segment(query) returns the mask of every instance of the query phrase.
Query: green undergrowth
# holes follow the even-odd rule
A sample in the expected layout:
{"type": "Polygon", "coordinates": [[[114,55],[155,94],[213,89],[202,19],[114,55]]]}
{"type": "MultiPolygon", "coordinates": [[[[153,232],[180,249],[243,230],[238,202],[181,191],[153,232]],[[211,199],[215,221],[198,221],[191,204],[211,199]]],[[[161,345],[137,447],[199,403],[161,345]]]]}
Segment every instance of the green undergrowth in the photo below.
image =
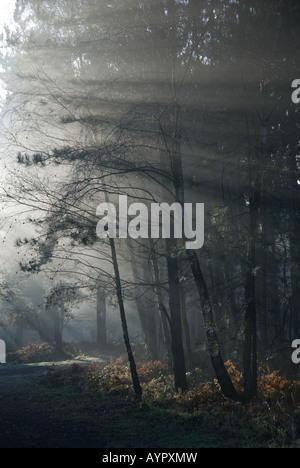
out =
{"type": "MultiPolygon", "coordinates": [[[[205,380],[199,368],[188,374],[189,390],[183,394],[174,393],[173,377],[164,364],[156,361],[137,363],[139,376],[143,390],[143,398],[141,402],[135,400],[132,388],[129,367],[124,357],[107,365],[94,364],[86,366],[75,364],[63,369],[49,371],[44,380],[44,386],[60,394],[59,404],[65,405],[64,399],[72,402],[77,401],[76,412],[85,419],[96,417],[101,413],[101,422],[106,421],[105,430],[108,446],[117,447],[285,447],[298,447],[300,436],[300,384],[296,381],[289,381],[267,367],[259,369],[258,396],[250,403],[233,402],[224,398],[217,382],[205,380]]],[[[230,361],[226,365],[238,392],[242,391],[242,375],[230,361]]]]}

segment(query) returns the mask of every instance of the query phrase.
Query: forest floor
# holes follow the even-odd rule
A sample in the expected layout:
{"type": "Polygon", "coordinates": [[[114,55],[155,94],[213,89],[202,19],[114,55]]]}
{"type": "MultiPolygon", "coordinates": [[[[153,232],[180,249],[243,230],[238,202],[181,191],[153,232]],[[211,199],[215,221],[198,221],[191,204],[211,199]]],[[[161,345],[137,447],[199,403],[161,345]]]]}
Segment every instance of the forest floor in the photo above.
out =
{"type": "MultiPolygon", "coordinates": [[[[214,383],[206,383],[184,396],[174,395],[168,389],[169,377],[164,375],[161,363],[142,363],[139,369],[142,377],[145,394],[142,404],[133,399],[124,360],[108,364],[107,355],[102,359],[81,357],[60,362],[12,363],[0,365],[0,448],[220,448],[299,447],[300,431],[297,411],[291,412],[290,407],[277,397],[273,407],[269,398],[245,405],[226,401],[217,390],[211,390],[214,383]]],[[[298,388],[293,387],[292,401],[298,398],[298,388]]],[[[282,379],[275,382],[283,390],[282,379]]]]}
{"type": "Polygon", "coordinates": [[[138,448],[143,447],[154,448],[165,447],[172,448],[229,446],[231,441],[221,439],[195,419],[187,420],[174,412],[134,408],[131,402],[117,396],[85,395],[83,390],[75,386],[53,388],[45,384],[44,377],[50,373],[72,366],[72,361],[59,364],[42,363],[33,365],[17,364],[0,366],[0,412],[1,416],[0,431],[0,448],[138,448]]]}

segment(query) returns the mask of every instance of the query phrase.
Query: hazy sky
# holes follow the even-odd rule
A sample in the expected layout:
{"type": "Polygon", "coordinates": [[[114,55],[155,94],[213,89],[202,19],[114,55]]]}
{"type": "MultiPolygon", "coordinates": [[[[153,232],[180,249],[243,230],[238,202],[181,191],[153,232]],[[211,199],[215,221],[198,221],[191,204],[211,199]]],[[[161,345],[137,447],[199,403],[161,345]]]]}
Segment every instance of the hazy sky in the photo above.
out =
{"type": "Polygon", "coordinates": [[[0,0],[0,29],[2,30],[4,24],[9,22],[12,17],[14,9],[15,4],[15,0],[0,0]]]}
{"type": "MultiPolygon", "coordinates": [[[[0,242],[1,260],[4,265],[4,269],[6,269],[8,263],[13,264],[12,257],[15,256],[15,249],[13,246],[16,236],[16,234],[11,233],[12,230],[9,222],[4,228],[1,222],[0,231],[0,242]]],[[[3,31],[4,24],[10,25],[12,22],[15,4],[15,0],[0,0],[0,38],[3,31]]],[[[0,188],[2,183],[6,176],[6,173],[3,166],[5,161],[3,161],[5,154],[2,143],[1,141],[0,156],[0,170],[1,174],[0,181],[0,188]]],[[[0,79],[0,101],[5,98],[6,94],[3,85],[0,79]]],[[[1,48],[1,42],[0,45],[1,48]]]]}
{"type": "MultiPolygon", "coordinates": [[[[5,24],[9,25],[12,21],[15,3],[15,0],[0,0],[0,36],[3,31],[3,28],[5,24]]],[[[0,82],[0,100],[5,98],[5,92],[2,85],[1,80],[0,82]]]]}

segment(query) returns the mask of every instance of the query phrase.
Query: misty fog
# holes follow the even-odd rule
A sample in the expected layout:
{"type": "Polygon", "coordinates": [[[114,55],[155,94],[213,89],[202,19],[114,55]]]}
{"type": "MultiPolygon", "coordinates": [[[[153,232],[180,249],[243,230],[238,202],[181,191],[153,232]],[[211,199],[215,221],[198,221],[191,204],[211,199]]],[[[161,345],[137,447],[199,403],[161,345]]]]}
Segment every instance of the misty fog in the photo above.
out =
{"type": "MultiPolygon", "coordinates": [[[[254,395],[258,364],[285,355],[299,332],[300,280],[299,106],[292,101],[292,82],[299,77],[299,6],[296,1],[267,1],[157,0],[142,2],[113,0],[108,3],[93,0],[29,1],[11,1],[1,41],[1,232],[1,280],[0,339],[5,339],[9,352],[19,350],[33,342],[48,342],[62,355],[67,344],[95,344],[99,353],[109,345],[122,344],[130,362],[135,390],[139,392],[131,349],[142,349],[149,359],[165,362],[174,373],[175,389],[187,390],[186,372],[202,366],[218,379],[225,396],[234,397],[234,390],[223,363],[230,359],[243,369],[246,395],[254,395]],[[135,222],[135,236],[97,237],[96,227],[100,217],[95,213],[102,202],[118,206],[119,195],[126,195],[130,204],[138,203],[149,208],[151,204],[205,204],[204,246],[186,250],[183,236],[171,229],[170,237],[158,236],[140,236],[141,220],[133,209],[126,220],[135,222]]],[[[102,223],[109,234],[111,220],[102,223]]],[[[169,221],[175,227],[171,209],[169,221]]],[[[116,230],[122,223],[117,219],[116,230]]]]}

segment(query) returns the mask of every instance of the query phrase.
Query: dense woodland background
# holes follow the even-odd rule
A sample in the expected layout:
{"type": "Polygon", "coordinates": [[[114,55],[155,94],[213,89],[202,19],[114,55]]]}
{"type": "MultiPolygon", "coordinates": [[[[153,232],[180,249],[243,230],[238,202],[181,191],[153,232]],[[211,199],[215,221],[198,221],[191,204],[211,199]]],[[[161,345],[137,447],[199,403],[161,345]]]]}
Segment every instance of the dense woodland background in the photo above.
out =
{"type": "Polygon", "coordinates": [[[13,322],[17,346],[23,346],[22,330],[35,329],[42,341],[55,342],[58,354],[64,351],[63,333],[66,323],[76,319],[77,308],[94,301],[95,309],[88,318],[94,323],[96,341],[103,346],[108,342],[109,319],[121,321],[135,392],[140,397],[141,391],[131,342],[145,344],[150,358],[167,363],[174,373],[175,389],[187,390],[186,371],[202,366],[211,369],[221,385],[224,395],[232,399],[239,399],[224,362],[230,358],[243,372],[244,399],[256,395],[257,365],[273,358],[283,373],[290,364],[291,342],[299,336],[300,286],[300,177],[299,122],[300,106],[292,101],[292,82],[300,76],[299,62],[300,44],[300,6],[297,0],[109,0],[16,0],[13,22],[5,29],[1,44],[1,76],[8,96],[2,106],[1,141],[2,175],[1,179],[3,256],[10,241],[15,243],[11,251],[17,260],[6,260],[1,272],[2,322],[6,327],[13,322]],[[96,235],[96,207],[103,201],[117,202],[119,195],[128,195],[130,202],[205,203],[205,245],[200,251],[187,251],[179,239],[98,239],[96,235]],[[22,287],[23,278],[28,276],[27,285],[27,293],[22,287]]]}

